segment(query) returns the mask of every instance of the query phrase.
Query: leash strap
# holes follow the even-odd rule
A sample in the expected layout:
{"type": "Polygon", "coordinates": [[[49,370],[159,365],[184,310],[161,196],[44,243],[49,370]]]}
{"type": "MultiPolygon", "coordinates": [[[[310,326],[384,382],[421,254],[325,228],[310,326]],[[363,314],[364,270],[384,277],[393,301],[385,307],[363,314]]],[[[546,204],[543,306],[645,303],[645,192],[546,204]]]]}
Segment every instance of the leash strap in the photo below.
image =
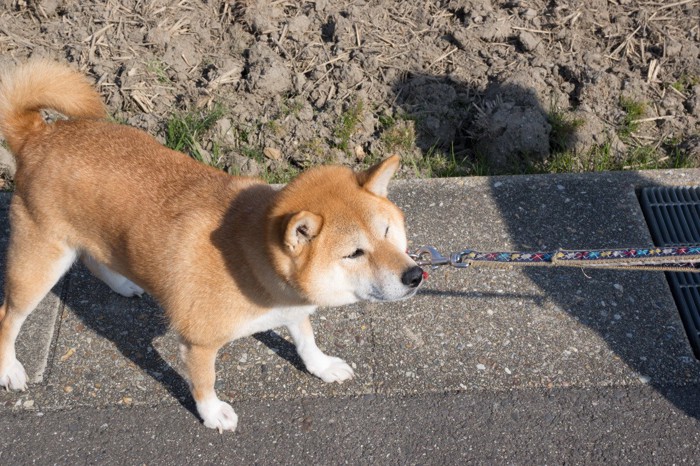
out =
{"type": "Polygon", "coordinates": [[[481,252],[468,249],[443,257],[433,246],[424,246],[411,255],[417,261],[418,265],[435,267],[445,265],[461,268],[472,266],[482,266],[504,268],[515,266],[550,266],[631,270],[684,272],[700,273],[700,246],[688,246],[641,248],[581,250],[559,250],[547,252],[481,252]]]}

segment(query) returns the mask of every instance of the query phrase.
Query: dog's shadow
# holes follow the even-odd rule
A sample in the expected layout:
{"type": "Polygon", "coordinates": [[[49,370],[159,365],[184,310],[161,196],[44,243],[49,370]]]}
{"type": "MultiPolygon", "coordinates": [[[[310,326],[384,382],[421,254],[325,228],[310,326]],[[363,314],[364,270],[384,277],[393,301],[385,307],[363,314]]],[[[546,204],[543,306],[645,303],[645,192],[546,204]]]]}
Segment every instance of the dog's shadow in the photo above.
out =
{"type": "MultiPolygon", "coordinates": [[[[111,341],[122,355],[136,365],[142,373],[146,374],[164,387],[168,393],[184,407],[197,416],[196,406],[185,377],[174,366],[178,357],[176,352],[166,350],[162,355],[163,347],[172,348],[170,341],[162,345],[157,343],[162,337],[176,339],[174,334],[166,336],[169,332],[168,322],[163,310],[153,298],[146,294],[139,298],[125,298],[115,293],[91,274],[81,263],[72,268],[67,277],[68,292],[64,294],[67,306],[85,326],[101,337],[111,341]]],[[[286,360],[299,371],[306,372],[305,367],[294,345],[273,331],[266,331],[252,336],[280,357],[286,360]]]]}
{"type": "Polygon", "coordinates": [[[67,276],[67,290],[64,294],[67,306],[83,324],[99,336],[112,342],[120,353],[132,362],[143,372],[158,382],[176,399],[191,412],[196,414],[195,404],[185,379],[161,354],[154,345],[154,341],[168,332],[168,324],[162,308],[148,295],[138,298],[126,298],[118,295],[97,279],[80,263],[72,268],[67,276]]]}

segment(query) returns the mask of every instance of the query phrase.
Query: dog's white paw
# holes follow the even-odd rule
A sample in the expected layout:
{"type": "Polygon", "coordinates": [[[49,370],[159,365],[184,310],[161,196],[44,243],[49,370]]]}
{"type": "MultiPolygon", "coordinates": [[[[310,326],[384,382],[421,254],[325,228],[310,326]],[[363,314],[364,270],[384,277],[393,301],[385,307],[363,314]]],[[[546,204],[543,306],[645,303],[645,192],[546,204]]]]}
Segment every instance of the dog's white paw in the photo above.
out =
{"type": "Polygon", "coordinates": [[[125,278],[121,283],[116,283],[111,286],[114,291],[121,295],[125,297],[141,296],[145,291],[140,287],[129,280],[125,278]]]}
{"type": "Polygon", "coordinates": [[[345,361],[339,358],[326,356],[322,364],[307,368],[311,373],[317,376],[327,383],[336,382],[341,383],[354,377],[354,371],[345,361]]]}
{"type": "Polygon", "coordinates": [[[197,402],[197,409],[199,414],[203,420],[206,427],[216,429],[221,433],[225,430],[235,431],[238,421],[238,417],[233,408],[227,403],[222,401],[217,398],[202,402],[197,402]]]}
{"type": "Polygon", "coordinates": [[[4,373],[0,373],[0,386],[1,386],[9,390],[19,390],[24,391],[27,387],[27,377],[26,372],[23,366],[19,361],[15,359],[4,373]]]}

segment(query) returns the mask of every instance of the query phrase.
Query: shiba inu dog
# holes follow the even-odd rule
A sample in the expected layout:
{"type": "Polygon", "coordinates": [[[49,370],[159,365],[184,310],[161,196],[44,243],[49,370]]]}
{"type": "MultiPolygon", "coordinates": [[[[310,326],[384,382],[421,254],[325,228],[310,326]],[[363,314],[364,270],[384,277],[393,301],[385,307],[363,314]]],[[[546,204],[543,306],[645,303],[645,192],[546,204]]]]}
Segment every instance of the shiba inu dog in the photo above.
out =
{"type": "Polygon", "coordinates": [[[0,129],[17,161],[16,186],[10,209],[11,232],[6,267],[4,302],[0,310],[0,385],[18,391],[26,388],[26,374],[15,353],[15,342],[24,320],[77,258],[82,260],[92,272],[119,294],[132,296],[147,292],[158,300],[180,340],[181,354],[196,407],[206,427],[235,431],[238,419],[232,407],[218,398],[214,389],[216,352],[229,341],[279,326],[286,326],[308,371],[326,382],[342,382],[354,376],[346,361],[324,354],[315,343],[309,316],[319,306],[339,306],[363,300],[388,301],[412,297],[423,280],[422,270],[405,252],[407,245],[402,211],[387,199],[387,185],[400,164],[395,155],[358,174],[345,167],[329,166],[310,169],[279,191],[257,179],[230,176],[165,147],[140,130],[105,121],[106,108],[85,77],[65,65],[37,60],[5,73],[0,84],[0,129]],[[52,108],[70,119],[47,125],[39,110],[52,108]]]}

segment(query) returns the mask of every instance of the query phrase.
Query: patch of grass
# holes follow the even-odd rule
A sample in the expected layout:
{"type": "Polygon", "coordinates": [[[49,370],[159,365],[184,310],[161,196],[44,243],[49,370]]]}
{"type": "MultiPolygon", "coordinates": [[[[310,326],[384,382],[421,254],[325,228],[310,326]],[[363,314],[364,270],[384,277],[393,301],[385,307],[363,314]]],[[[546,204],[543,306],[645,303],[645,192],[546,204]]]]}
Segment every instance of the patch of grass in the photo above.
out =
{"type": "Polygon", "coordinates": [[[265,158],[262,148],[248,145],[242,145],[240,149],[241,154],[260,163],[265,163],[265,158]]]}
{"type": "Polygon", "coordinates": [[[583,119],[574,117],[560,110],[553,108],[547,115],[547,120],[551,127],[549,140],[550,146],[550,151],[556,153],[566,151],[574,134],[585,122],[583,119]]]}
{"type": "Polygon", "coordinates": [[[363,100],[359,99],[351,104],[341,115],[340,120],[334,129],[333,134],[337,147],[345,152],[349,152],[349,145],[350,139],[357,129],[357,127],[362,118],[364,110],[363,100]]]}
{"type": "Polygon", "coordinates": [[[700,84],[700,78],[699,76],[683,73],[678,80],[671,84],[674,89],[682,93],[688,91],[696,85],[700,84]]]}
{"type": "Polygon", "coordinates": [[[619,170],[623,168],[614,160],[611,145],[606,143],[594,147],[585,154],[577,154],[570,150],[558,152],[552,152],[549,158],[543,161],[533,162],[528,163],[525,171],[528,173],[571,173],[607,171],[619,170]]]}
{"type": "Polygon", "coordinates": [[[467,173],[462,166],[463,160],[458,162],[453,146],[447,154],[433,145],[422,157],[411,156],[405,157],[404,163],[411,167],[416,176],[425,178],[461,176],[467,173]]]}
{"type": "Polygon", "coordinates": [[[281,103],[280,108],[281,113],[285,116],[292,115],[296,116],[304,107],[304,100],[299,96],[295,97],[288,97],[281,103]]]}
{"type": "Polygon", "coordinates": [[[563,152],[553,153],[549,160],[544,162],[544,165],[540,171],[535,168],[535,172],[552,173],[566,173],[580,171],[579,168],[580,159],[571,151],[561,151],[563,152]]]}
{"type": "Polygon", "coordinates": [[[167,125],[165,139],[165,145],[174,150],[185,152],[193,158],[203,163],[214,164],[215,158],[210,161],[205,160],[202,154],[200,141],[203,137],[223,115],[224,111],[222,106],[216,105],[211,111],[205,112],[193,112],[185,113],[173,116],[168,120],[167,125]]]}
{"type": "Polygon", "coordinates": [[[698,168],[696,164],[697,161],[694,162],[690,156],[689,152],[681,147],[681,138],[672,137],[665,140],[661,145],[664,151],[667,153],[670,160],[667,164],[667,168],[675,168],[679,169],[690,168],[698,168]]]}
{"type": "Polygon", "coordinates": [[[300,170],[294,167],[288,167],[290,168],[280,169],[274,170],[267,167],[261,175],[261,176],[265,181],[271,184],[284,184],[288,183],[300,173],[300,170]]]}
{"type": "Polygon", "coordinates": [[[163,84],[172,82],[171,81],[167,73],[169,66],[160,60],[155,59],[150,61],[146,65],[146,71],[155,76],[158,81],[163,84]]]}
{"type": "Polygon", "coordinates": [[[381,134],[380,138],[387,152],[401,151],[402,152],[408,152],[415,148],[416,138],[415,126],[412,121],[398,120],[386,116],[383,122],[380,118],[380,123],[384,129],[381,134]]]}
{"type": "Polygon", "coordinates": [[[273,120],[269,120],[266,124],[267,127],[271,133],[277,136],[281,136],[284,131],[283,125],[276,119],[271,119],[273,120]]]}
{"type": "Polygon", "coordinates": [[[322,160],[327,152],[327,148],[323,142],[320,138],[313,138],[303,142],[299,146],[298,151],[304,154],[309,154],[311,159],[322,160]]]}
{"type": "Polygon", "coordinates": [[[391,127],[395,124],[395,120],[392,116],[384,114],[380,114],[382,115],[378,115],[378,121],[382,129],[383,130],[387,129],[391,127]]]}
{"type": "Polygon", "coordinates": [[[620,100],[620,105],[625,113],[623,121],[618,131],[619,135],[624,138],[629,136],[638,129],[639,125],[638,119],[639,119],[645,114],[646,106],[644,102],[637,101],[629,98],[621,97],[620,100]]]}
{"type": "Polygon", "coordinates": [[[112,114],[108,115],[108,121],[112,123],[123,125],[128,125],[127,120],[125,116],[123,115],[110,115],[112,114]]]}
{"type": "Polygon", "coordinates": [[[683,168],[690,168],[694,165],[688,158],[686,153],[679,147],[677,142],[670,138],[659,147],[648,145],[629,148],[625,154],[615,154],[610,143],[602,144],[593,148],[585,154],[576,154],[571,151],[566,151],[552,154],[548,160],[530,166],[528,172],[533,173],[564,173],[656,169],[683,168]]]}
{"type": "MultiPolygon", "coordinates": [[[[482,153],[478,152],[473,156],[473,160],[468,161],[468,173],[472,176],[487,176],[491,174],[491,171],[489,167],[488,160],[482,153]]],[[[467,163],[466,159],[464,162],[467,163]]]]}

